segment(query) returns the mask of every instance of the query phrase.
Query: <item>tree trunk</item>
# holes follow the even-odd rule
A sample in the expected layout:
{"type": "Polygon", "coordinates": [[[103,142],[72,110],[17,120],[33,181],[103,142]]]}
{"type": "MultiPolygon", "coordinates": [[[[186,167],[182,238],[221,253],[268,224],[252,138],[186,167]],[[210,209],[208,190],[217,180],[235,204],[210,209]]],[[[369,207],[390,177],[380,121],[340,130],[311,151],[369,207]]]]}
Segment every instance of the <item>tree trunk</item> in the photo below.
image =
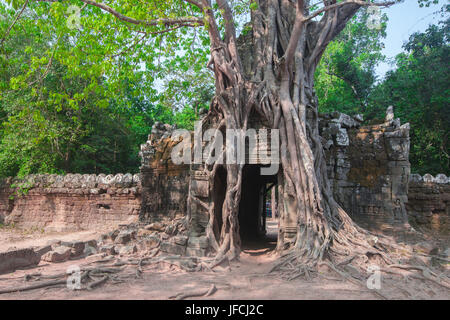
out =
{"type": "Polygon", "coordinates": [[[278,217],[277,208],[277,195],[276,190],[277,190],[275,186],[274,186],[271,191],[271,208],[272,218],[274,219],[278,217]]]}
{"type": "MultiPolygon", "coordinates": [[[[243,65],[237,47],[237,41],[232,34],[234,26],[227,25],[224,40],[220,36],[214,25],[209,28],[211,43],[211,61],[209,65],[215,73],[216,83],[216,96],[212,102],[208,117],[211,122],[222,123],[228,129],[246,129],[250,112],[254,109],[271,128],[280,130],[282,172],[279,176],[280,191],[279,198],[280,207],[296,212],[297,221],[297,237],[291,245],[282,243],[283,237],[279,236],[278,250],[290,249],[289,253],[282,262],[299,263],[307,268],[314,267],[327,254],[344,254],[347,247],[351,245],[366,246],[365,232],[359,229],[333,199],[326,172],[326,165],[318,125],[318,103],[314,90],[314,72],[327,45],[345,26],[360,6],[352,5],[327,11],[321,22],[300,23],[305,12],[296,9],[295,3],[285,0],[258,0],[258,10],[252,10],[252,32],[243,41],[252,44],[251,59],[246,58],[243,65]]],[[[222,226],[219,238],[213,236],[211,224],[218,223],[211,217],[208,235],[217,253],[217,261],[222,260],[225,256],[231,259],[238,257],[240,246],[238,215],[242,177],[242,165],[226,165],[227,175],[227,186],[226,197],[222,210],[222,226]]],[[[228,7],[221,0],[218,5],[223,5],[226,19],[228,7]]],[[[217,163],[210,171],[213,176],[217,168],[217,163]]],[[[284,213],[280,211],[280,220],[284,213]]]]}

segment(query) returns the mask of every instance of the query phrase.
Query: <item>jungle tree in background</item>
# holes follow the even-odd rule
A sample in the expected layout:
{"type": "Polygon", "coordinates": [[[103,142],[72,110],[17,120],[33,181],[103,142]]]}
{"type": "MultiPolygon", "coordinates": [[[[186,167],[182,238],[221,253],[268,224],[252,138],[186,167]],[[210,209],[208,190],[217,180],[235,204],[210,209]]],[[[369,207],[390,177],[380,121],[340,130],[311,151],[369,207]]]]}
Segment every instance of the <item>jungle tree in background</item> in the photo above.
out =
{"type": "Polygon", "coordinates": [[[449,143],[450,121],[450,79],[448,68],[450,61],[449,33],[450,21],[446,20],[437,25],[431,25],[424,33],[414,33],[403,47],[407,51],[396,56],[396,69],[387,73],[386,79],[375,88],[372,94],[370,106],[366,116],[370,119],[382,119],[384,111],[386,105],[394,105],[396,114],[404,122],[411,122],[411,146],[410,159],[413,171],[422,174],[428,173],[435,174],[442,173],[450,175],[450,148],[449,143]]]}
{"type": "MultiPolygon", "coordinates": [[[[380,123],[384,121],[386,106],[393,105],[396,113],[403,122],[411,122],[411,141],[410,160],[413,172],[422,174],[429,173],[435,175],[439,173],[450,174],[448,137],[450,125],[449,120],[449,79],[446,71],[449,63],[448,50],[448,20],[429,27],[424,33],[414,33],[403,47],[405,51],[397,56],[395,68],[387,73],[385,77],[376,82],[375,66],[385,58],[380,54],[383,47],[382,39],[385,35],[385,22],[380,30],[363,28],[362,24],[367,18],[363,10],[349,22],[343,31],[327,48],[316,72],[316,90],[319,102],[319,111],[324,112],[338,111],[351,114],[361,113],[369,123],[380,123]]],[[[449,6],[445,4],[435,15],[448,16],[449,6]]]]}
{"type": "MultiPolygon", "coordinates": [[[[188,111],[171,111],[170,106],[164,105],[160,94],[145,80],[142,72],[135,72],[134,68],[116,68],[119,73],[118,84],[113,88],[102,70],[80,52],[78,58],[73,56],[78,42],[70,36],[66,23],[59,31],[45,24],[53,17],[37,19],[38,10],[34,10],[30,1],[16,9],[0,4],[0,176],[22,176],[32,173],[62,173],[66,172],[97,173],[138,172],[140,163],[138,156],[140,144],[144,143],[155,120],[170,123],[178,121],[180,126],[190,126],[193,116],[188,111]]],[[[119,65],[127,66],[127,62],[121,61],[119,65]]]]}
{"type": "Polygon", "coordinates": [[[380,19],[380,28],[367,28],[367,23],[370,17],[366,10],[360,10],[356,16],[350,20],[344,29],[327,47],[316,71],[315,86],[318,99],[320,112],[327,112],[338,111],[349,114],[365,114],[369,98],[377,79],[375,68],[381,62],[385,60],[381,52],[384,47],[383,40],[386,35],[386,29],[387,19],[385,14],[380,19]]]}

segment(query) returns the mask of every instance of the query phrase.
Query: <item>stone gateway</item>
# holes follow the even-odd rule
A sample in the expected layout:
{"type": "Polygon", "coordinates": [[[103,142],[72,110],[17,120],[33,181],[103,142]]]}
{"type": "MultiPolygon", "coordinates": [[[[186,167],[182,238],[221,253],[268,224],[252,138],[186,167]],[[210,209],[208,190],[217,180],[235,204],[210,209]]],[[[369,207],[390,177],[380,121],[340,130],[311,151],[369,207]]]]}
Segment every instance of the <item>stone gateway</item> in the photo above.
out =
{"type": "MultiPolygon", "coordinates": [[[[213,178],[205,173],[203,164],[190,164],[175,165],[171,159],[171,151],[182,140],[170,138],[176,127],[155,123],[146,143],[141,146],[142,165],[139,174],[95,175],[70,174],[66,175],[31,175],[23,179],[9,178],[0,181],[0,222],[26,229],[37,228],[47,231],[74,231],[110,227],[139,222],[157,227],[158,223],[183,219],[188,221],[187,234],[161,243],[161,250],[171,253],[193,256],[207,256],[211,247],[210,235],[218,236],[220,232],[223,206],[226,194],[226,171],[219,167],[213,178]],[[215,219],[217,223],[211,225],[211,219],[215,219]]],[[[368,229],[385,231],[408,230],[411,226],[448,234],[450,190],[450,179],[443,175],[411,175],[409,159],[409,124],[400,125],[400,119],[395,119],[392,108],[388,108],[385,123],[364,126],[361,115],[351,116],[337,112],[320,115],[319,127],[326,157],[327,171],[334,197],[356,223],[368,229]]],[[[267,165],[256,159],[250,160],[246,149],[246,163],[243,169],[242,194],[238,214],[241,237],[244,241],[257,238],[265,233],[269,199],[274,199],[270,205],[276,212],[279,219],[278,232],[278,244],[289,243],[296,237],[297,228],[295,213],[286,194],[289,186],[278,183],[283,167],[275,175],[261,175],[261,168],[267,165]]],[[[269,152],[283,152],[271,150],[269,141],[257,137],[258,148],[265,149],[269,152]]],[[[257,130],[268,129],[255,116],[248,126],[257,130]]],[[[171,234],[164,226],[164,232],[171,234]]]]}

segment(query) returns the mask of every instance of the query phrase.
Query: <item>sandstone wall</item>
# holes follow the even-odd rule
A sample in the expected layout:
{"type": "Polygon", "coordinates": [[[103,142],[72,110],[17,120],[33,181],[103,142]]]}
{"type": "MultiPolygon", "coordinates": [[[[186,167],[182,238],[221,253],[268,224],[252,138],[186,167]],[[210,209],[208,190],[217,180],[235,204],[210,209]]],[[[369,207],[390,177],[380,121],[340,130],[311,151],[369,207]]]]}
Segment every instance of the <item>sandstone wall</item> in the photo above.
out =
{"type": "MultiPolygon", "coordinates": [[[[337,112],[321,115],[320,128],[327,161],[328,173],[336,199],[355,221],[366,227],[375,229],[388,228],[394,225],[402,226],[407,224],[406,204],[408,199],[408,181],[410,172],[409,153],[409,124],[400,125],[400,119],[394,119],[393,109],[389,107],[385,123],[371,126],[361,126],[363,121],[362,116],[350,116],[337,112]]],[[[171,152],[177,142],[169,138],[175,127],[156,123],[146,144],[141,146],[142,165],[141,169],[143,202],[142,200],[141,218],[148,221],[159,220],[186,214],[188,209],[187,201],[189,190],[205,203],[213,201],[208,191],[209,182],[201,174],[201,168],[174,165],[170,160],[171,152]]],[[[208,213],[196,203],[191,203],[189,207],[192,213],[193,224],[199,227],[197,233],[202,234],[208,221],[208,213]]]]}
{"type": "Polygon", "coordinates": [[[141,219],[150,222],[163,220],[167,218],[172,219],[178,216],[184,216],[187,211],[187,201],[189,189],[190,174],[189,165],[174,165],[171,160],[172,147],[179,142],[169,139],[175,127],[168,125],[164,125],[157,122],[152,129],[152,133],[145,144],[141,145],[140,155],[142,160],[142,165],[140,169],[142,180],[142,196],[141,219]]]}
{"type": "MultiPolygon", "coordinates": [[[[42,228],[46,230],[78,230],[108,227],[137,221],[139,217],[146,221],[159,221],[186,215],[190,207],[194,224],[202,228],[194,231],[201,235],[208,220],[208,214],[199,214],[203,209],[195,203],[187,204],[189,191],[204,202],[213,201],[214,195],[209,194],[209,181],[203,177],[201,168],[187,165],[174,165],[170,160],[173,147],[179,142],[169,138],[175,127],[156,123],[148,140],[141,148],[142,167],[140,175],[88,175],[70,174],[65,176],[51,175],[32,175],[23,180],[0,180],[0,222],[13,223],[22,228],[42,228]]],[[[430,177],[414,180],[410,188],[411,196],[408,202],[408,186],[410,170],[409,156],[409,125],[401,125],[389,109],[386,122],[378,125],[360,126],[363,120],[361,116],[352,117],[338,112],[321,115],[320,127],[327,163],[328,173],[336,199],[355,221],[366,227],[376,229],[407,224],[406,205],[411,212],[409,217],[417,223],[435,226],[438,219],[440,228],[448,226],[448,184],[437,182],[442,176],[427,184],[421,183],[430,177]]]]}
{"type": "Polygon", "coordinates": [[[43,229],[47,231],[75,231],[96,228],[107,228],[138,221],[141,204],[141,191],[139,175],[124,174],[110,175],[91,175],[69,174],[67,175],[31,175],[23,179],[7,179],[0,183],[0,214],[6,224],[13,224],[17,227],[27,229],[34,228],[43,229]]]}
{"type": "MultiPolygon", "coordinates": [[[[352,117],[336,112],[331,114],[322,115],[321,124],[321,134],[324,141],[328,172],[335,198],[357,223],[371,229],[385,229],[395,225],[402,225],[407,223],[407,217],[405,205],[408,199],[407,191],[408,179],[410,173],[409,152],[409,123],[401,126],[399,120],[387,120],[384,124],[365,126],[361,127],[362,116],[352,117]]],[[[393,113],[389,117],[393,119],[393,113]]]]}
{"type": "Polygon", "coordinates": [[[419,229],[423,228],[438,234],[450,235],[450,179],[441,173],[435,177],[428,174],[422,176],[414,174],[410,177],[408,201],[407,206],[410,223],[415,227],[419,229]]]}

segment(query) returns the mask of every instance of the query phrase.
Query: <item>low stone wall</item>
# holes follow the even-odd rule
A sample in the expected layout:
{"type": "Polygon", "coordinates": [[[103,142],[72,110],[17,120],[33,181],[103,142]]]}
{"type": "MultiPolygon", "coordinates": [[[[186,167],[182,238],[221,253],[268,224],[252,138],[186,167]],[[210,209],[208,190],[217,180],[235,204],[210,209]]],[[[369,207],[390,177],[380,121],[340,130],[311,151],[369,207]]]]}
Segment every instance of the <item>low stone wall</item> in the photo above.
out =
{"type": "Polygon", "coordinates": [[[417,174],[412,174],[410,178],[408,199],[407,208],[410,223],[415,227],[420,229],[425,228],[435,233],[450,235],[450,179],[441,173],[435,177],[429,174],[424,175],[423,177],[417,174]]]}
{"type": "Polygon", "coordinates": [[[127,224],[138,220],[141,204],[141,197],[140,176],[128,174],[106,175],[91,175],[70,174],[66,175],[31,175],[23,179],[7,179],[0,182],[0,215],[3,219],[5,224],[13,225],[19,228],[28,229],[35,228],[47,231],[73,231],[114,227],[120,224],[127,224]]]}

